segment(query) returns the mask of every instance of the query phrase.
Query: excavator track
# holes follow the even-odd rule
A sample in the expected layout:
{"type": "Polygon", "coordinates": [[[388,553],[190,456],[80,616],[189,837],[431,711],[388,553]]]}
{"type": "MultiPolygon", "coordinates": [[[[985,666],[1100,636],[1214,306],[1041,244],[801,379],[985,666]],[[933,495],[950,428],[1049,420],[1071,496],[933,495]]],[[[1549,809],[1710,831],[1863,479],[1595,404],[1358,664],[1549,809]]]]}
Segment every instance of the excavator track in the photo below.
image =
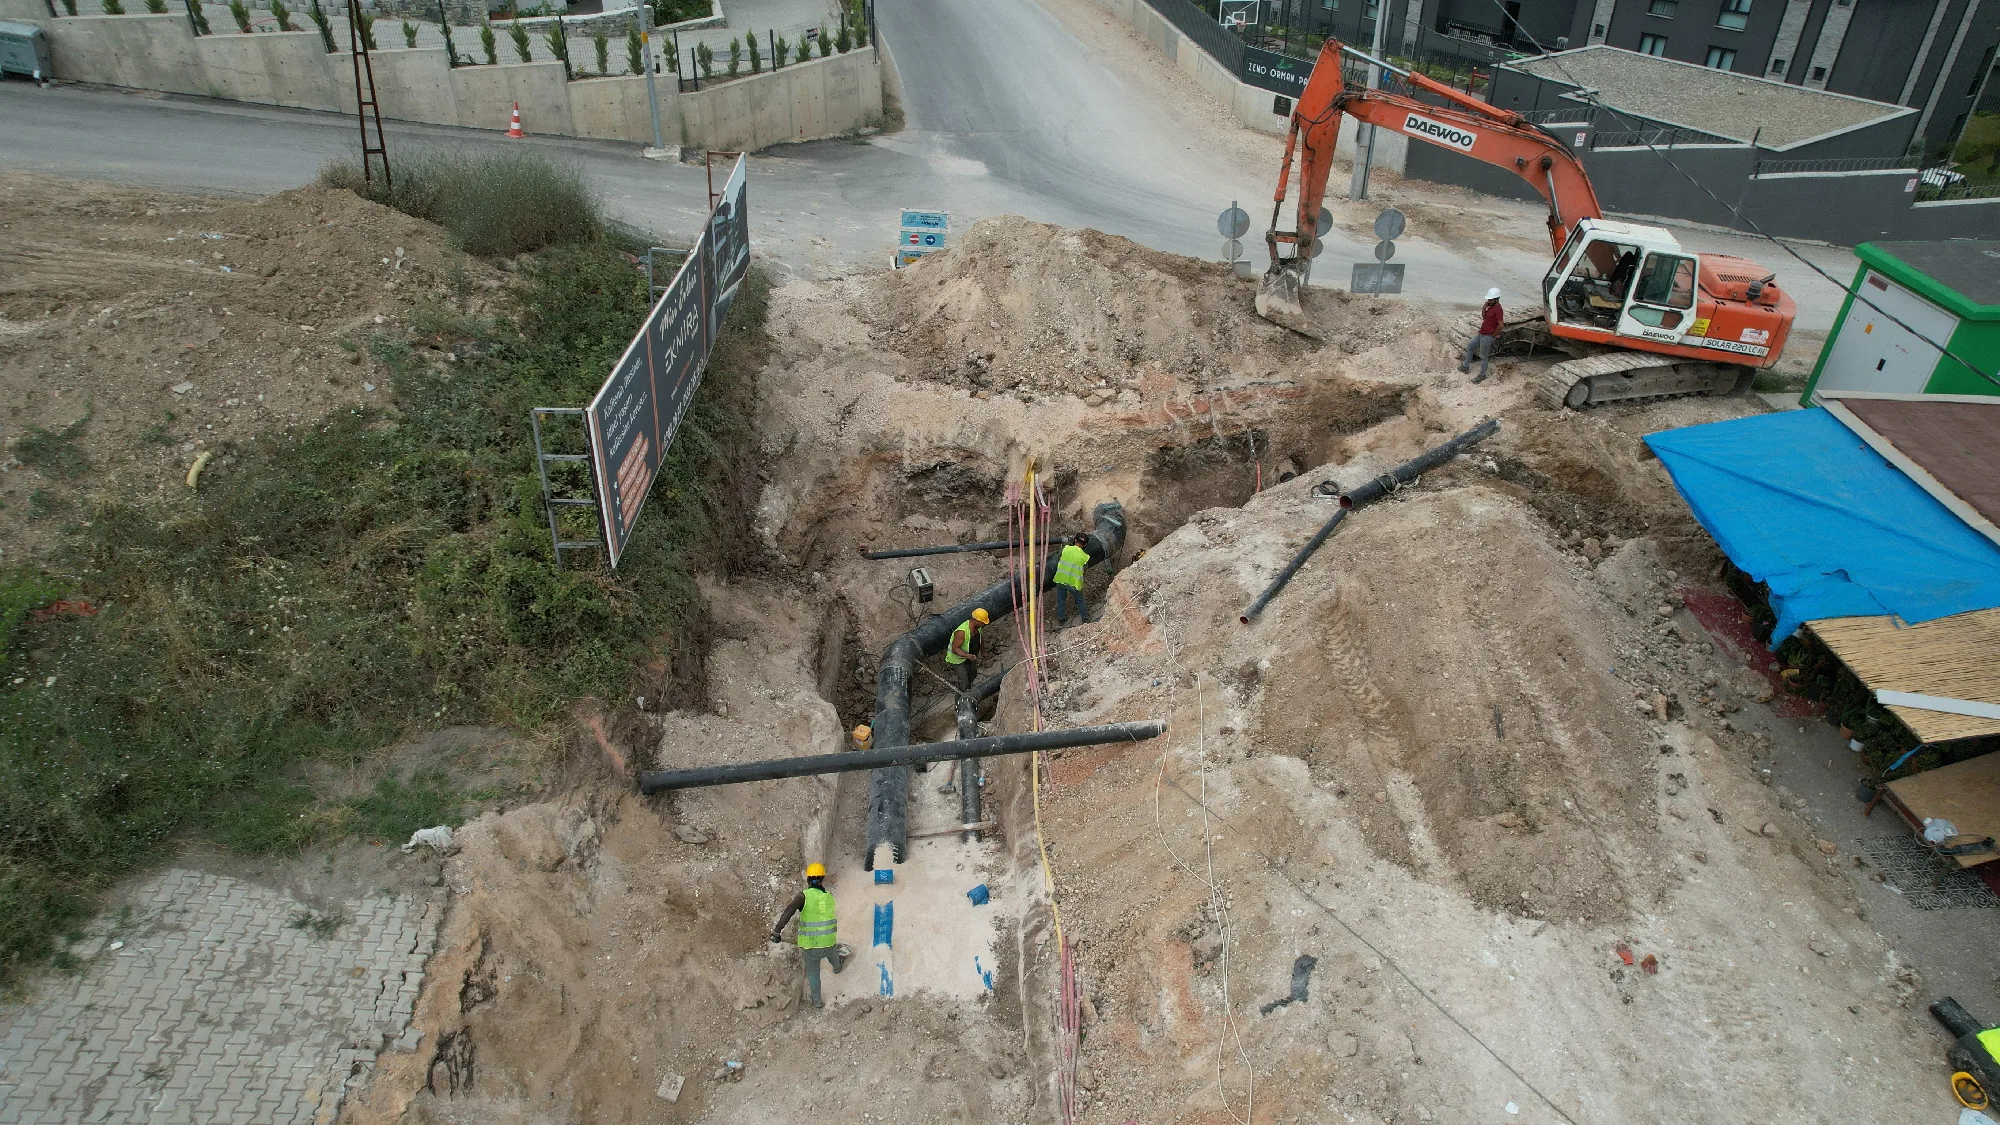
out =
{"type": "Polygon", "coordinates": [[[1734,392],[1749,370],[1738,365],[1691,361],[1669,356],[1633,351],[1614,350],[1552,364],[1539,375],[1537,391],[1552,408],[1582,409],[1610,402],[1671,397],[1693,394],[1721,395],[1734,392]]]}

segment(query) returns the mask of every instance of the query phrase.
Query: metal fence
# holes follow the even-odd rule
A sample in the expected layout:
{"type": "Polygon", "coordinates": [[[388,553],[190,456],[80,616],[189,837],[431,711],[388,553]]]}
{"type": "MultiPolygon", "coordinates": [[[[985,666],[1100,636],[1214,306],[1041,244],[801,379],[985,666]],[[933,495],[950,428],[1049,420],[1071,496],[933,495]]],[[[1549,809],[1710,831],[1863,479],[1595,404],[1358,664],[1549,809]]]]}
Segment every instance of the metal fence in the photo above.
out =
{"type": "Polygon", "coordinates": [[[1754,175],[1760,176],[1795,173],[1831,173],[1898,170],[1916,174],[1916,170],[1908,159],[1903,157],[1850,157],[1840,158],[1758,161],[1754,175]]]}
{"type": "Polygon", "coordinates": [[[1611,130],[1598,131],[1591,138],[1591,148],[1658,147],[1670,148],[1679,145],[1741,145],[1742,141],[1696,130],[1679,128],[1649,129],[1615,131],[1611,130]]]}
{"type": "Polygon", "coordinates": [[[1234,74],[1242,75],[1244,56],[1244,41],[1216,21],[1216,17],[1189,0],[1145,0],[1152,8],[1234,74]]]}
{"type": "Polygon", "coordinates": [[[1962,178],[1955,182],[1938,182],[1939,177],[1932,179],[1920,179],[1916,193],[1916,202],[1929,202],[1953,200],[2000,199],[2000,183],[1974,183],[1962,178]]]}
{"type": "Polygon", "coordinates": [[[1573,107],[1523,112],[1521,116],[1531,124],[1544,125],[1558,124],[1581,125],[1589,125],[1594,119],[1594,110],[1586,105],[1573,107]]]}

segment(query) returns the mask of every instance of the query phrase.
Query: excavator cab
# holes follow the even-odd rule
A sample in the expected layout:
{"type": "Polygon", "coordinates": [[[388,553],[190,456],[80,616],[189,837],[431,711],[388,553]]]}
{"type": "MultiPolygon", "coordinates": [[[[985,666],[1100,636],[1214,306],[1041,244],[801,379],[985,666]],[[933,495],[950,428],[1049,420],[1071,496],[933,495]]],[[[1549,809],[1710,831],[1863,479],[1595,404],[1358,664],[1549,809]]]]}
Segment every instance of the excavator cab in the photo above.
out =
{"type": "Polygon", "coordinates": [[[1665,230],[1634,224],[1588,219],[1580,221],[1543,280],[1549,323],[1662,342],[1678,342],[1692,323],[1698,264],[1665,230]]]}

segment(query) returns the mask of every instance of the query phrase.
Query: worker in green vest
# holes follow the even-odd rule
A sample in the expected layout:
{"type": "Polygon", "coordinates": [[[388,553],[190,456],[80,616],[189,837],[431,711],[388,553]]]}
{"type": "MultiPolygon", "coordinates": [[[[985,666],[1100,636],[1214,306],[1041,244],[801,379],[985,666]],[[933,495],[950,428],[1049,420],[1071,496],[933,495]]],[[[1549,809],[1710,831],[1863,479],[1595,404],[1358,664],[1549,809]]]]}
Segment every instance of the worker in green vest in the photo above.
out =
{"type": "Polygon", "coordinates": [[[945,656],[945,662],[953,684],[961,692],[969,690],[976,670],[980,630],[990,623],[990,616],[984,608],[975,608],[967,620],[959,625],[952,633],[945,656]]]}
{"type": "Polygon", "coordinates": [[[1091,559],[1086,548],[1090,537],[1085,533],[1079,533],[1061,550],[1054,579],[1056,599],[1056,623],[1060,629],[1068,616],[1067,605],[1075,604],[1079,624],[1087,622],[1087,607],[1083,591],[1084,572],[1091,559]]]}
{"type": "Polygon", "coordinates": [[[781,944],[783,928],[797,914],[796,942],[801,952],[810,1001],[815,1008],[824,1008],[821,990],[820,963],[831,960],[834,974],[842,973],[849,954],[848,948],[838,943],[835,899],[824,888],[826,870],[823,864],[814,861],[806,869],[806,886],[789,904],[776,923],[770,937],[773,944],[781,944]]]}

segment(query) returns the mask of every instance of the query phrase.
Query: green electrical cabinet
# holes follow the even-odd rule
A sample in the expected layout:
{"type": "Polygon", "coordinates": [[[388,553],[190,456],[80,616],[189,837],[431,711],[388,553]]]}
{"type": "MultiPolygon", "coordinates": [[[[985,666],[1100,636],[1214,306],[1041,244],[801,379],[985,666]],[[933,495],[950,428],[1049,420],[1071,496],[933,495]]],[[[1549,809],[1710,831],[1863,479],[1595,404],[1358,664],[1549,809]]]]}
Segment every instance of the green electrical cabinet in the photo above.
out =
{"type": "Polygon", "coordinates": [[[1817,390],[1914,394],[2000,395],[2000,386],[1979,374],[1993,375],[2000,366],[2000,241],[1864,242],[1854,251],[1862,263],[1800,401],[1810,406],[1817,390]]]}

